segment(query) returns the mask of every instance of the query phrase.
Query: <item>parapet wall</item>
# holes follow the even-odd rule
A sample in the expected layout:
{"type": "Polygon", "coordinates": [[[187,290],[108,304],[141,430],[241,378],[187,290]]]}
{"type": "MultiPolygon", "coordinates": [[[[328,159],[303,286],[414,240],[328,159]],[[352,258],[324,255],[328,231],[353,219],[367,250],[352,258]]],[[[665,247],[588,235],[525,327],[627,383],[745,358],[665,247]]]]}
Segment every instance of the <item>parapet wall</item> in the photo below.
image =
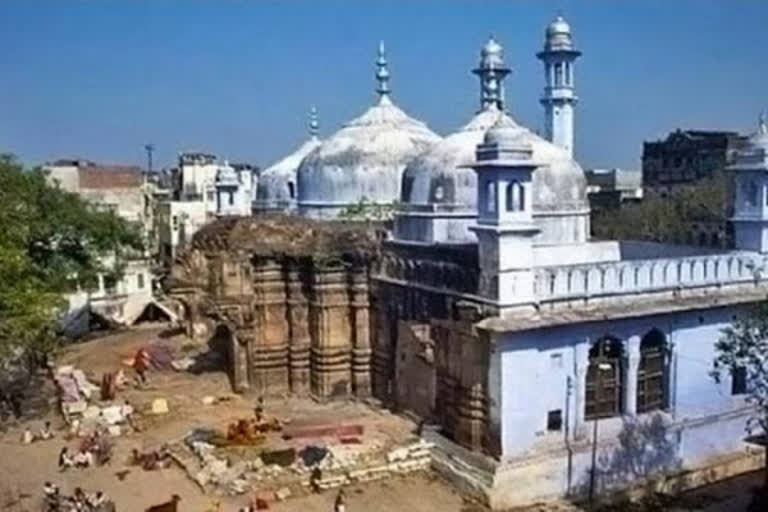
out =
{"type": "Polygon", "coordinates": [[[631,260],[605,263],[539,267],[535,271],[535,297],[541,301],[564,299],[587,298],[592,296],[636,294],[646,292],[747,282],[759,279],[766,274],[765,263],[752,253],[737,253],[715,254],[676,258],[631,260]]]}

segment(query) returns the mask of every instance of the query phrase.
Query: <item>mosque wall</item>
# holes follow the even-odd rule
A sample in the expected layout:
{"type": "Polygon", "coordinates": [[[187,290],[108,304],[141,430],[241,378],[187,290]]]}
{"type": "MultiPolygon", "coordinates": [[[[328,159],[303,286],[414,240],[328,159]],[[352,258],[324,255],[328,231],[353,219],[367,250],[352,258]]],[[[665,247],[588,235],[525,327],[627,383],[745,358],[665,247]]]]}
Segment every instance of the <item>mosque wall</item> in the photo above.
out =
{"type": "Polygon", "coordinates": [[[497,413],[489,408],[489,425],[500,422],[501,460],[495,471],[494,499],[507,506],[584,491],[589,482],[591,463],[590,448],[594,434],[595,420],[586,417],[587,375],[590,365],[590,349],[603,337],[615,338],[621,345],[620,409],[618,413],[598,418],[597,492],[628,484],[659,473],[673,473],[708,465],[724,457],[747,454],[745,425],[749,412],[743,393],[728,375],[718,384],[710,375],[714,357],[714,346],[722,331],[741,311],[740,307],[723,307],[676,313],[662,314],[631,319],[588,323],[503,334],[492,339],[488,381],[488,401],[498,406],[497,413]],[[663,408],[642,412],[638,392],[642,378],[641,355],[647,334],[659,331],[664,338],[663,408]],[[496,359],[499,363],[498,375],[492,367],[496,359]],[[506,492],[504,482],[513,487],[514,492],[506,492]]]}

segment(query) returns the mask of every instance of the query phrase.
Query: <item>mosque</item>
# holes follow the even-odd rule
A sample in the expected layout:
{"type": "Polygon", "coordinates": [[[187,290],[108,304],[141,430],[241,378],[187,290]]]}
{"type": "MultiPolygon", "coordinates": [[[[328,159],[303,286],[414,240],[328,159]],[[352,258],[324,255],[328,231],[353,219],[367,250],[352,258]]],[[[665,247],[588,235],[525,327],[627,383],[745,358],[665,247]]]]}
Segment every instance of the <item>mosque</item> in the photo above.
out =
{"type": "Polygon", "coordinates": [[[584,173],[573,157],[574,85],[575,62],[579,58],[568,23],[559,15],[546,29],[543,49],[545,138],[520,125],[506,110],[504,80],[509,73],[502,46],[492,37],[484,46],[474,71],[480,82],[480,110],[457,132],[441,137],[394,105],[383,45],[377,58],[378,102],[325,140],[318,140],[316,115],[310,117],[310,140],[262,174],[257,195],[263,208],[292,212],[298,216],[262,216],[225,220],[203,228],[176,267],[174,295],[186,305],[190,334],[226,337],[235,389],[242,392],[307,394],[321,400],[339,397],[374,398],[384,405],[424,419],[423,436],[434,443],[433,467],[495,509],[637,485],[659,475],[678,488],[760,466],[762,459],[746,441],[745,426],[752,410],[745,400],[747,385],[742,368],[716,383],[710,375],[717,339],[739,314],[768,295],[768,131],[763,120],[730,169],[736,177],[735,216],[736,250],[728,251],[645,242],[589,240],[589,214],[584,173]],[[362,201],[395,205],[392,233],[330,220],[345,208],[362,201]]]}

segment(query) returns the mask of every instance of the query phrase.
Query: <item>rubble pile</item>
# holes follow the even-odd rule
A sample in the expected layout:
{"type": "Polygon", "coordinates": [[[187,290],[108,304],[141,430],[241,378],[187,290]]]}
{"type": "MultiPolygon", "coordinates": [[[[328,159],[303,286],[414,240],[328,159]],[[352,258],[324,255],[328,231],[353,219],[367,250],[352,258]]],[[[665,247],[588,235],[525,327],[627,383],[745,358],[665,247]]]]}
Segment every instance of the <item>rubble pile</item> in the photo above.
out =
{"type": "Polygon", "coordinates": [[[57,369],[54,379],[59,390],[61,411],[66,421],[71,427],[72,433],[78,436],[86,436],[98,430],[106,431],[112,436],[119,436],[123,434],[125,429],[130,427],[130,418],[134,411],[133,407],[127,403],[118,404],[112,403],[105,403],[99,406],[91,403],[98,395],[99,387],[89,382],[82,370],[71,366],[62,366],[57,369]]]}
{"type": "Polygon", "coordinates": [[[280,487],[283,495],[291,495],[290,486],[312,487],[325,490],[353,483],[359,483],[428,469],[430,465],[430,450],[433,445],[422,440],[384,452],[380,441],[350,445],[308,446],[297,453],[292,449],[262,452],[260,456],[252,459],[233,462],[216,454],[217,450],[215,445],[204,440],[198,435],[187,437],[186,444],[196,458],[186,458],[176,453],[175,457],[180,466],[184,468],[190,478],[198,484],[203,491],[222,492],[232,494],[248,493],[254,486],[280,487]],[[281,463],[269,463],[278,459],[281,463]]]}
{"type": "Polygon", "coordinates": [[[429,469],[431,460],[430,451],[433,445],[423,440],[406,446],[395,448],[387,452],[385,460],[370,464],[361,464],[356,456],[344,457],[335,457],[331,454],[331,461],[327,464],[326,471],[322,471],[321,478],[314,482],[318,488],[324,490],[351,484],[371,481],[395,475],[400,475],[429,469]]]}

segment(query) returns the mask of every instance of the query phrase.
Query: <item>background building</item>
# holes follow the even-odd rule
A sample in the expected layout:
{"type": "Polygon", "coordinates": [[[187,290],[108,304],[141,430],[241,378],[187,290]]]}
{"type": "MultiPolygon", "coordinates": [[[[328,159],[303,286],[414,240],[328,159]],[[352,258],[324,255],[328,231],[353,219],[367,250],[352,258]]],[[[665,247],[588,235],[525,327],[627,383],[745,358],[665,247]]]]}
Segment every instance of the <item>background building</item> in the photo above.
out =
{"type": "Polygon", "coordinates": [[[643,194],[642,174],[638,171],[614,168],[610,169],[587,169],[585,173],[587,181],[587,192],[592,213],[602,210],[619,208],[623,204],[629,202],[636,202],[642,200],[643,194]]]}
{"type": "MultiPolygon", "coordinates": [[[[144,242],[144,252],[127,254],[121,278],[115,282],[103,275],[99,275],[97,289],[81,291],[70,296],[70,312],[65,321],[65,330],[71,334],[81,334],[87,331],[91,313],[95,313],[121,324],[131,323],[152,303],[155,278],[152,268],[152,251],[156,246],[154,242],[155,185],[147,181],[145,172],[137,166],[100,164],[84,159],[62,159],[43,166],[49,182],[65,190],[79,195],[97,208],[112,211],[117,215],[137,225],[141,231],[144,242]]],[[[101,262],[108,268],[114,266],[115,262],[113,255],[105,255],[101,262]]]]}
{"type": "Polygon", "coordinates": [[[693,184],[705,179],[713,178],[733,162],[737,151],[744,147],[747,138],[735,132],[719,131],[682,130],[678,129],[670,134],[663,140],[644,142],[643,147],[642,164],[643,186],[648,194],[655,194],[665,197],[674,191],[676,187],[693,184]]]}

